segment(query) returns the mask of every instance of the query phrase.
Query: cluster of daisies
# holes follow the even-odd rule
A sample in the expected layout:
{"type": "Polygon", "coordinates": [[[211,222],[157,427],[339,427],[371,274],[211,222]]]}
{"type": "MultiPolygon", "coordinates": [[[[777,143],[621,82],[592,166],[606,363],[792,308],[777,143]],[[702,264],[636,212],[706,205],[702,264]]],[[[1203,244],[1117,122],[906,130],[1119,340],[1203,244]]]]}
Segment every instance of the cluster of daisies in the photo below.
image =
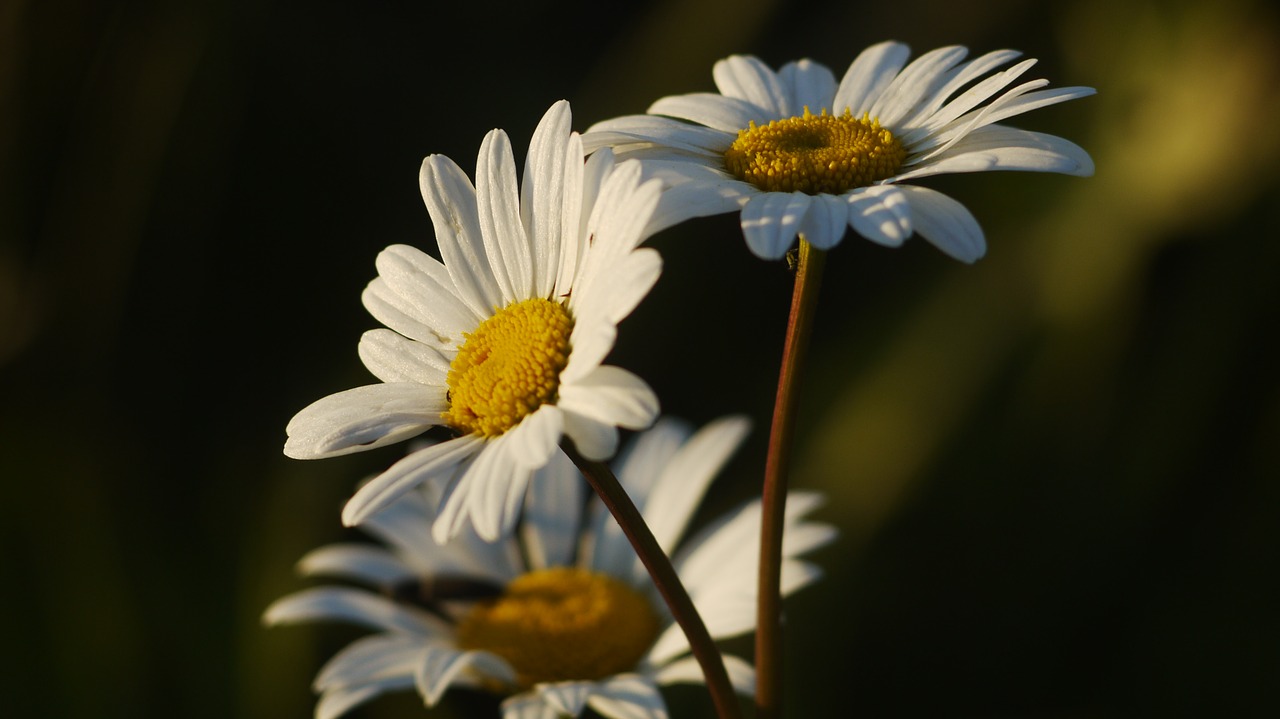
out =
{"type": "MultiPolygon", "coordinates": [[[[739,210],[745,243],[759,258],[779,259],[799,240],[820,251],[836,246],[849,229],[874,242],[895,247],[917,233],[952,257],[971,263],[986,251],[982,230],[963,205],[937,191],[905,182],[934,174],[1006,169],[1091,175],[1092,161],[1081,148],[1061,138],[996,124],[1010,116],[1093,93],[1089,88],[1044,89],[1046,80],[1017,81],[1035,63],[1006,50],[965,61],[965,48],[945,47],[908,62],[909,50],[899,43],[882,43],[861,53],[839,80],[825,66],[803,59],[775,71],[753,57],[734,56],[716,63],[713,74],[718,91],[661,98],[643,115],[614,118],[575,133],[568,102],[553,104],[537,125],[519,178],[511,142],[502,130],[490,131],[481,144],[474,180],[448,157],[433,155],[423,161],[419,182],[441,258],[398,244],[382,251],[362,301],[382,327],[361,336],[358,355],[377,382],[324,397],[299,412],[288,425],[284,454],[301,460],[337,456],[416,438],[405,456],[355,489],[341,520],[380,541],[323,546],[300,561],[303,574],[343,581],[287,595],[265,611],[269,625],[328,619],[359,624],[374,631],[333,656],[315,679],[318,718],[329,719],[390,690],[416,690],[430,707],[453,685],[499,694],[503,718],[575,716],[588,707],[605,717],[666,717],[661,685],[703,681],[687,640],[625,536],[566,452],[593,462],[608,462],[671,562],[713,639],[725,639],[754,630],[761,509],[757,501],[690,534],[690,520],[711,482],[747,433],[747,419],[731,415],[698,430],[659,414],[659,399],[641,377],[607,362],[620,322],[642,301],[661,273],[661,257],[643,242],[655,233],[692,217],[739,210]]],[[[815,580],[819,571],[800,556],[833,540],[834,528],[807,518],[821,498],[794,491],[786,505],[780,591],[787,594],[815,580]]],[[[748,661],[723,658],[734,690],[750,693],[754,674],[748,661]]]]}

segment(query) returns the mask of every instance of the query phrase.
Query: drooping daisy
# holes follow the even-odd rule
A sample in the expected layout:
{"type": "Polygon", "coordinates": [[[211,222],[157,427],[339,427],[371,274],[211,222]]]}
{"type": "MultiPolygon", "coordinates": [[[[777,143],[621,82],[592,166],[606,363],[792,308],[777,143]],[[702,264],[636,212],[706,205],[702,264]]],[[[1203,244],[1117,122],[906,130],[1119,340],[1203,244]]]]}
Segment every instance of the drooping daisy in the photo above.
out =
{"type": "Polygon", "coordinates": [[[288,423],[285,455],[302,459],[330,457],[387,445],[442,425],[453,438],[410,454],[363,487],[344,508],[343,521],[352,526],[424,480],[445,483],[445,499],[435,529],[438,539],[457,533],[469,517],[482,537],[494,540],[513,526],[530,475],[550,460],[562,436],[570,437],[584,457],[606,460],[616,449],[618,427],[637,429],[650,425],[657,413],[657,399],[645,382],[621,368],[601,364],[615,341],[617,323],[633,310],[658,278],[662,262],[655,251],[636,247],[646,236],[661,192],[658,181],[642,182],[637,163],[616,164],[608,154],[585,161],[580,136],[570,131],[571,109],[563,100],[550,108],[533,134],[520,189],[508,136],[500,130],[489,132],[480,148],[475,186],[451,159],[434,154],[423,161],[419,183],[444,262],[406,245],[391,246],[377,256],[378,275],[363,292],[363,305],[386,327],[363,334],[358,355],[380,382],[327,396],[302,410],[288,423]]]}
{"type": "MultiPolygon", "coordinates": [[[[682,631],[672,620],[629,543],[596,497],[584,508],[585,481],[559,452],[532,479],[519,535],[488,544],[467,528],[445,545],[435,544],[428,529],[435,520],[435,484],[423,485],[367,518],[361,526],[388,545],[342,544],[318,548],[299,562],[303,574],[337,577],[373,586],[381,592],[346,586],[321,586],[277,600],[263,617],[271,625],[319,620],[347,621],[377,630],[340,651],[320,671],[313,686],[321,695],[315,717],[330,719],[385,692],[415,688],[430,707],[453,685],[486,689],[507,697],[501,706],[504,719],[578,715],[585,706],[616,719],[666,719],[660,684],[703,681],[682,631]],[[450,589],[472,589],[471,596],[446,593],[450,589]]],[[[615,464],[616,473],[673,563],[713,638],[724,640],[754,628],[760,503],[747,505],[682,542],[688,524],[709,483],[746,434],[747,422],[730,416],[693,433],[681,423],[665,419],[635,439],[615,464]]],[[[787,594],[818,578],[818,569],[797,557],[832,540],[835,529],[803,518],[821,502],[816,494],[794,493],[788,502],[782,578],[787,594]]],[[[745,661],[726,655],[726,667],[737,692],[752,692],[753,671],[745,661]]]]}
{"type": "Polygon", "coordinates": [[[828,249],[841,241],[847,226],[873,242],[897,247],[915,231],[952,257],[971,263],[985,253],[985,238],[975,219],[960,203],[932,189],[902,183],[931,175],[1013,169],[1090,176],[1094,165],[1085,150],[1062,138],[995,124],[1000,120],[1045,106],[1095,93],[1084,86],[1042,91],[1046,79],[1009,86],[1036,62],[1033,58],[991,75],[994,69],[1020,56],[1016,51],[996,51],[961,64],[968,50],[953,45],[926,53],[908,65],[909,47],[888,41],[867,49],[856,58],[838,83],[829,68],[809,60],[794,61],[776,72],[752,56],[732,56],[716,63],[712,73],[720,94],[697,93],[661,98],[643,115],[625,116],[598,123],[582,136],[588,152],[611,145],[619,157],[642,159],[648,171],[676,184],[685,217],[706,216],[741,209],[741,227],[750,249],[765,260],[783,256],[800,234],[817,249],[828,249]]]}

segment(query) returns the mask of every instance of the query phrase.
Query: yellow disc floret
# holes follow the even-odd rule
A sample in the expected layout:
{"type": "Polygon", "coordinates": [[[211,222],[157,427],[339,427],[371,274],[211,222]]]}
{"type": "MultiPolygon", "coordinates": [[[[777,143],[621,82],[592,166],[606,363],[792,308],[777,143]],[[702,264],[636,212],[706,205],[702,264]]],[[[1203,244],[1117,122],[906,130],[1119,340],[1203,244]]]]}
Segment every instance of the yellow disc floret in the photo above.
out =
{"type": "Polygon", "coordinates": [[[516,671],[519,688],[526,689],[540,682],[594,680],[634,669],[658,634],[659,621],[650,602],[630,586],[610,576],[574,568],[560,567],[530,572],[508,583],[501,598],[474,606],[457,625],[457,643],[462,649],[485,650],[505,658],[516,671]]]}
{"type": "Polygon", "coordinates": [[[501,435],[543,404],[555,400],[559,385],[559,376],[567,363],[570,350],[569,342],[573,321],[564,305],[547,299],[536,298],[510,304],[479,325],[474,332],[465,335],[465,341],[451,365],[447,377],[450,407],[442,415],[446,424],[464,433],[477,433],[487,437],[501,435]]]}
{"type": "Polygon", "coordinates": [[[815,117],[806,106],[803,116],[771,121],[761,127],[752,122],[748,128],[740,131],[736,140],[725,153],[726,164],[731,174],[767,192],[792,192],[840,194],[855,188],[867,186],[897,173],[906,157],[906,151],[892,133],[866,114],[857,119],[847,110],[840,116],[828,115],[825,110],[815,117]]]}

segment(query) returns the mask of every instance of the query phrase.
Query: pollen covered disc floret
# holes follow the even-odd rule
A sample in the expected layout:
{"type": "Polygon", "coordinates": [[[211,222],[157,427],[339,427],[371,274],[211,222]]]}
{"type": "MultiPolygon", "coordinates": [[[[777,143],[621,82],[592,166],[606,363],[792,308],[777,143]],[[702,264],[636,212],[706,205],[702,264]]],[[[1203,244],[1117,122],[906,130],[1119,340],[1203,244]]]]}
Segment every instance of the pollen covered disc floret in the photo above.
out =
{"type": "Polygon", "coordinates": [[[651,646],[660,628],[658,618],[648,600],[625,583],[607,575],[569,567],[556,567],[523,574],[508,584],[501,598],[477,605],[468,612],[457,627],[457,643],[460,648],[491,651],[509,662],[514,667],[520,688],[527,689],[541,682],[595,680],[632,669],[651,646]]]}
{"type": "Polygon", "coordinates": [[[749,128],[741,130],[730,148],[725,153],[726,166],[733,175],[767,192],[793,192],[839,194],[894,176],[900,170],[907,153],[895,136],[867,114],[855,118],[848,110],[838,116],[828,114],[825,109],[815,116],[806,107],[802,116],[774,120],[763,126],[751,121],[749,128]]]}
{"type": "Polygon", "coordinates": [[[450,407],[442,414],[445,423],[465,434],[474,433],[487,437],[502,435],[543,404],[554,401],[559,385],[559,375],[567,365],[573,321],[567,309],[561,304],[544,298],[533,298],[508,305],[480,324],[475,331],[466,334],[466,340],[451,364],[447,377],[450,407]]]}

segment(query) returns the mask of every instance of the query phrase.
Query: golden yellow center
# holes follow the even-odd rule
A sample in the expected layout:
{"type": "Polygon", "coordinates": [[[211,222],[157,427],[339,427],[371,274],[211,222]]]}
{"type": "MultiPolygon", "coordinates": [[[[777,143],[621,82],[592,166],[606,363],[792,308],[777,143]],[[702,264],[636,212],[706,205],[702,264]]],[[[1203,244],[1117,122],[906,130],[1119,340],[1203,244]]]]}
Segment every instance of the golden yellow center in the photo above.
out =
{"type": "Polygon", "coordinates": [[[840,194],[855,188],[867,186],[897,173],[906,157],[906,151],[892,133],[866,114],[857,119],[847,110],[840,116],[828,115],[825,110],[815,117],[806,106],[803,116],[772,121],[760,127],[753,122],[741,132],[725,154],[726,165],[731,173],[765,191],[840,194]]]}
{"type": "Polygon", "coordinates": [[[514,303],[498,311],[465,336],[465,341],[451,365],[447,377],[450,407],[442,414],[446,424],[464,433],[478,433],[487,437],[501,435],[543,404],[554,401],[559,385],[559,376],[567,363],[570,350],[569,339],[574,324],[564,305],[545,299],[535,298],[514,303]]]}
{"type": "Polygon", "coordinates": [[[476,605],[457,626],[457,643],[463,649],[486,650],[505,658],[516,671],[519,688],[526,689],[540,682],[594,680],[634,669],[659,633],[659,620],[648,600],[631,587],[609,576],[574,568],[559,567],[527,573],[510,582],[498,599],[476,605]]]}

